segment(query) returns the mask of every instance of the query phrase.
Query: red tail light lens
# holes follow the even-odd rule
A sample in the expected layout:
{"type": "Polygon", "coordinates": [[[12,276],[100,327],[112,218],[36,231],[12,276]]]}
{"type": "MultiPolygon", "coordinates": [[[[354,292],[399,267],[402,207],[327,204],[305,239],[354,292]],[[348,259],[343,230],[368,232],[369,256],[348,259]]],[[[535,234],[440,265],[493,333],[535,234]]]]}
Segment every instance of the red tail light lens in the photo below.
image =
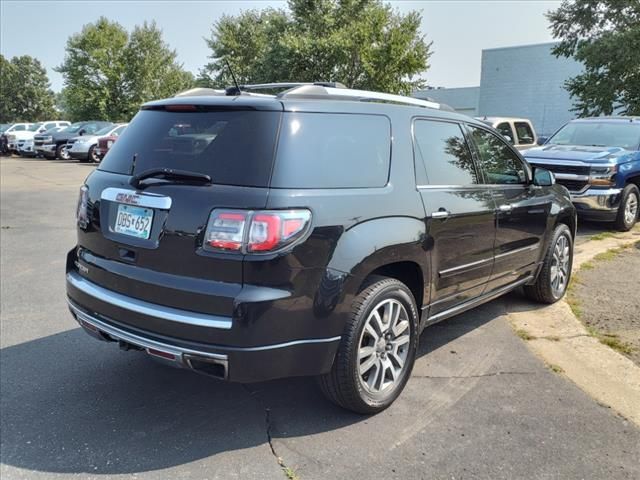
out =
{"type": "Polygon", "coordinates": [[[247,221],[248,212],[244,212],[221,210],[214,210],[210,217],[205,235],[204,250],[223,250],[240,251],[243,245],[246,221],[247,221]]]}
{"type": "Polygon", "coordinates": [[[89,198],[88,191],[88,187],[84,184],[80,189],[77,207],[76,214],[77,225],[82,229],[86,229],[89,223],[88,212],[88,202],[89,198]]]}
{"type": "Polygon", "coordinates": [[[272,210],[266,211],[214,210],[210,217],[205,235],[203,249],[210,251],[241,251],[245,253],[266,253],[276,251],[293,244],[305,235],[311,223],[311,211],[301,209],[284,211],[272,210]]]}

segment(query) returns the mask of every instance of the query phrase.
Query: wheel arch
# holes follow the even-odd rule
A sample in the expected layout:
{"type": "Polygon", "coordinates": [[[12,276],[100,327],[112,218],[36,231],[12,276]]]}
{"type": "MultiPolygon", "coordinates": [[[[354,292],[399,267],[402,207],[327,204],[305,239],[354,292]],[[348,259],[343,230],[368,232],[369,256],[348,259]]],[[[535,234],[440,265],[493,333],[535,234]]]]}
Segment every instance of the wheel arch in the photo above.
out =
{"type": "Polygon", "coordinates": [[[413,293],[418,309],[428,300],[428,290],[430,283],[430,248],[424,221],[411,217],[387,217],[362,223],[345,232],[339,240],[328,267],[348,274],[348,279],[344,289],[347,294],[356,295],[366,286],[369,278],[373,275],[381,275],[396,279],[404,283],[413,293]]]}

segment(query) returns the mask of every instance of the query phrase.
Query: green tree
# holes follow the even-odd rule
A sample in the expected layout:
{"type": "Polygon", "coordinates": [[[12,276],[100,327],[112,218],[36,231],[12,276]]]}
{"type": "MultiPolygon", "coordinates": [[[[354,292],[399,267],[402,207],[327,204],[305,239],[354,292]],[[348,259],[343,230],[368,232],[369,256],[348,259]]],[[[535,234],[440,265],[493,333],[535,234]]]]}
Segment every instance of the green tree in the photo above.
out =
{"type": "Polygon", "coordinates": [[[95,119],[127,122],[143,102],[168,96],[192,86],[194,76],[182,70],[182,66],[176,62],[176,54],[162,39],[162,33],[154,23],[135,27],[131,35],[119,24],[102,17],[98,21],[84,26],[81,32],[70,37],[67,43],[64,62],[56,69],[63,74],[65,87],[62,102],[73,120],[95,119]]]}
{"type": "Polygon", "coordinates": [[[10,61],[0,54],[0,122],[37,121],[51,119],[55,116],[54,101],[54,95],[51,90],[46,70],[38,60],[27,55],[12,58],[10,61]]]}
{"type": "Polygon", "coordinates": [[[149,100],[171,96],[178,92],[192,87],[195,81],[192,74],[183,70],[182,65],[176,62],[177,54],[162,40],[162,31],[156,26],[155,21],[148,25],[146,21],[142,26],[136,26],[130,36],[129,41],[123,53],[124,71],[124,93],[127,100],[123,118],[129,118],[133,116],[141,104],[149,100]]]}
{"type": "Polygon", "coordinates": [[[615,110],[628,115],[640,115],[640,0],[564,0],[559,8],[547,14],[553,35],[562,41],[552,50],[556,56],[572,57],[584,64],[584,72],[568,80],[564,85],[574,98],[574,111],[583,116],[607,114],[612,114],[615,110]]]}
{"type": "Polygon", "coordinates": [[[288,0],[289,11],[269,9],[247,11],[235,17],[225,16],[215,23],[207,43],[211,51],[212,62],[206,65],[202,73],[209,76],[212,85],[224,86],[232,83],[225,64],[228,60],[240,83],[302,81],[340,81],[349,87],[408,94],[423,83],[417,76],[427,69],[431,46],[419,32],[421,16],[417,11],[402,16],[380,0],[288,0]]]}

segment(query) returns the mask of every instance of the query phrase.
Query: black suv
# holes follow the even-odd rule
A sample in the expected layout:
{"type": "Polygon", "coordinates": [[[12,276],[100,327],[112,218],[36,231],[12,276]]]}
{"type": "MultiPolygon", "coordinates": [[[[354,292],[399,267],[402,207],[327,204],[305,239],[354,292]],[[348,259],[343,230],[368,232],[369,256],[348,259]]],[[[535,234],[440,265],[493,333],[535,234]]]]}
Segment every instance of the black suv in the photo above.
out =
{"type": "Polygon", "coordinates": [[[316,84],[294,86],[275,96],[259,95],[232,89],[228,95],[183,96],[146,104],[81,188],[77,212],[78,244],[67,256],[67,298],[73,316],[88,333],[102,340],[119,342],[121,348],[143,350],[160,361],[231,381],[252,382],[288,376],[315,375],[328,399],[356,412],[375,413],[390,405],[402,390],[412,370],[421,329],[519,287],[536,300],[552,304],[563,296],[570,276],[577,215],[565,188],[555,184],[553,174],[541,168],[532,169],[507,141],[483,123],[443,109],[437,104],[411,98],[316,84]]]}

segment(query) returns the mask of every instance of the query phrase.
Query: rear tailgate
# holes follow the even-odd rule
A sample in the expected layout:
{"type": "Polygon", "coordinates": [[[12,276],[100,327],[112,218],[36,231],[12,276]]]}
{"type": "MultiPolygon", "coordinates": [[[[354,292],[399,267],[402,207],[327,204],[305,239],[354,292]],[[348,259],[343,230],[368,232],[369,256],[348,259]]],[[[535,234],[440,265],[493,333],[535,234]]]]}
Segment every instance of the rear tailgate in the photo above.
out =
{"type": "Polygon", "coordinates": [[[233,300],[242,287],[242,254],[214,253],[201,249],[210,212],[215,208],[239,208],[258,209],[266,206],[275,145],[281,115],[278,111],[228,110],[218,107],[198,107],[187,111],[142,110],[115,144],[99,168],[87,178],[88,224],[78,229],[78,246],[74,266],[80,275],[107,289],[155,304],[214,315],[232,316],[233,300]],[[136,188],[129,184],[131,174],[146,171],[153,168],[172,168],[210,175],[212,183],[188,182],[149,177],[136,188]]]}

